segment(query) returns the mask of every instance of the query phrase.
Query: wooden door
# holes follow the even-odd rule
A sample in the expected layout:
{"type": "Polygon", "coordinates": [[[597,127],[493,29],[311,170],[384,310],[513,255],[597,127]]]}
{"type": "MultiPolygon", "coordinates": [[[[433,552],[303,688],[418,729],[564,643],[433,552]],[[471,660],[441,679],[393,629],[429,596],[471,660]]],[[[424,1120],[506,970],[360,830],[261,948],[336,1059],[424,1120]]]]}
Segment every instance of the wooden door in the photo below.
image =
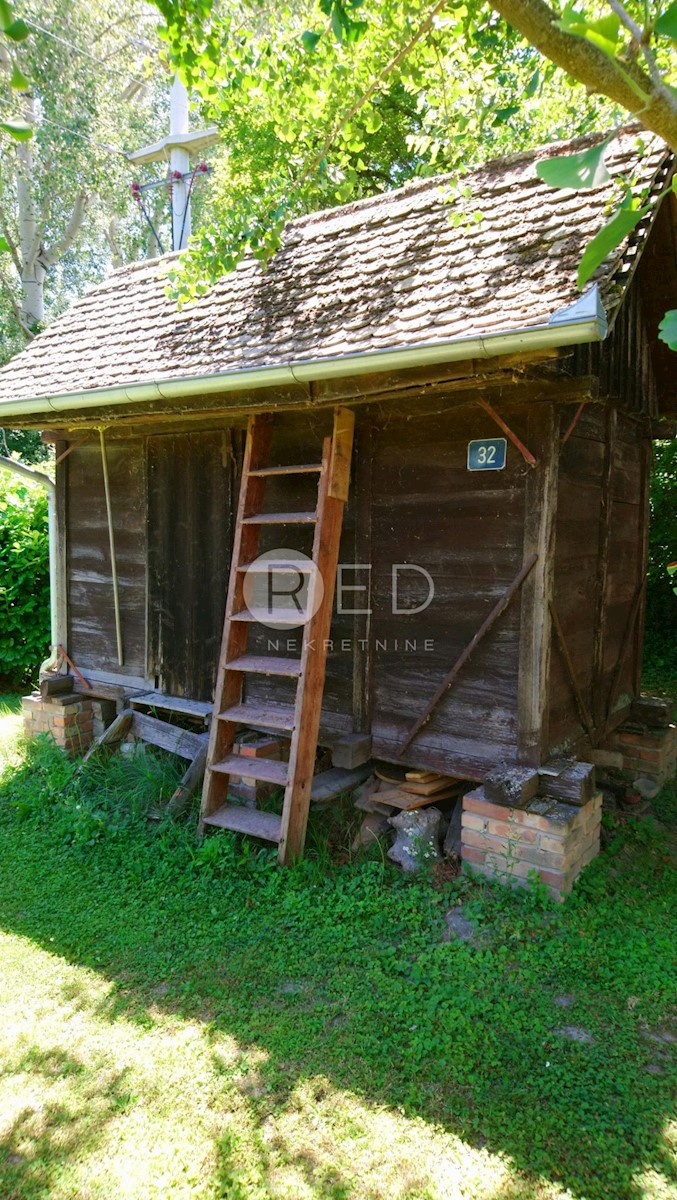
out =
{"type": "Polygon", "coordinates": [[[165,694],[209,701],[212,697],[221,636],[232,545],[233,511],[240,443],[239,433],[224,428],[206,432],[157,435],[147,439],[149,550],[148,643],[149,675],[165,694]]]}

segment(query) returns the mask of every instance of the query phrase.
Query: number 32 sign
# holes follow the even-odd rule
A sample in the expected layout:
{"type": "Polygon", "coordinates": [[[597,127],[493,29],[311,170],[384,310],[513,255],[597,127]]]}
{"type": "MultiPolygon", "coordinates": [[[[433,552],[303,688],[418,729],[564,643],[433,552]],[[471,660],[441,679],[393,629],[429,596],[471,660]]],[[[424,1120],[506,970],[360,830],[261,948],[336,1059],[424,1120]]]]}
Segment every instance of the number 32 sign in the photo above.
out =
{"type": "Polygon", "coordinates": [[[494,439],[481,439],[470,441],[468,445],[467,458],[467,467],[469,471],[488,470],[499,470],[504,468],[506,464],[507,442],[506,438],[496,438],[494,439]]]}

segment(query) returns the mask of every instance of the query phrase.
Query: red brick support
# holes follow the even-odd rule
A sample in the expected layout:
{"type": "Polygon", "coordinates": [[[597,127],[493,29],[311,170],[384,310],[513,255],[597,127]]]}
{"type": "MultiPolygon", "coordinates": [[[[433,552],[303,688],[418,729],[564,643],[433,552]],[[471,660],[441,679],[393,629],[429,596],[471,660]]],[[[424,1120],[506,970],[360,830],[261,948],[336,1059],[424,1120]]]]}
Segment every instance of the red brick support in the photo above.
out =
{"type": "Polygon", "coordinates": [[[462,829],[462,858],[474,871],[514,886],[525,886],[531,871],[535,872],[556,899],[562,899],[570,890],[581,871],[599,853],[602,800],[601,794],[596,794],[584,805],[578,806],[547,798],[535,798],[522,808],[511,808],[488,801],[481,786],[463,798],[462,829]]]}
{"type": "Polygon", "coordinates": [[[29,738],[42,734],[49,734],[58,746],[67,753],[77,755],[87,749],[94,737],[94,702],[75,693],[50,697],[43,700],[39,692],[35,692],[30,695],[22,698],[22,707],[25,735],[29,738]]]}
{"type": "Polygon", "coordinates": [[[663,728],[656,728],[637,723],[627,722],[614,731],[604,743],[604,749],[621,756],[621,767],[635,779],[642,777],[654,780],[659,787],[674,777],[677,764],[677,726],[671,724],[663,728]]]}

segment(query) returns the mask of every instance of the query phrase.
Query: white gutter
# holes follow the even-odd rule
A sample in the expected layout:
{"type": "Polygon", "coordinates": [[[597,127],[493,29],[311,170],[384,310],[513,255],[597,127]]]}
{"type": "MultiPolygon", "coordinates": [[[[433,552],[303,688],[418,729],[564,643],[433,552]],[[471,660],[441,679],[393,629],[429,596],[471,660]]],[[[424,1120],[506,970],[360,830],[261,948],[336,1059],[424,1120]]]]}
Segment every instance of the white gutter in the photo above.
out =
{"type": "Polygon", "coordinates": [[[48,532],[49,552],[51,651],[49,657],[40,665],[40,678],[45,672],[57,670],[60,665],[60,655],[57,646],[65,644],[65,614],[61,611],[57,573],[56,489],[53,481],[46,475],[12,459],[0,456],[0,469],[46,489],[48,505],[48,532]]]}
{"type": "Polygon", "coordinates": [[[230,392],[256,387],[261,388],[294,384],[453,362],[465,359],[489,359],[497,356],[602,341],[607,335],[607,319],[599,298],[598,288],[596,284],[575,303],[554,313],[547,324],[498,333],[418,344],[393,349],[309,360],[299,360],[278,366],[240,369],[93,389],[13,402],[0,402],[0,417],[5,425],[11,417],[34,416],[113,405],[122,405],[230,392]]]}

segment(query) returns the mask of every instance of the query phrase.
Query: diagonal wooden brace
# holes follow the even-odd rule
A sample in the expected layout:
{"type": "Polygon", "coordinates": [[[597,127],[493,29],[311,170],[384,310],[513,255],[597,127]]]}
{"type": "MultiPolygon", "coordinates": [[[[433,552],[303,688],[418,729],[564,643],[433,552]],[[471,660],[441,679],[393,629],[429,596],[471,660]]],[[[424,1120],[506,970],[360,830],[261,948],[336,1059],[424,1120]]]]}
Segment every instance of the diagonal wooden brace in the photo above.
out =
{"type": "Polygon", "coordinates": [[[477,401],[480,405],[491,417],[516,447],[530,466],[534,468],[538,465],[538,461],[507,424],[486,400],[478,396],[477,401]]]}
{"type": "Polygon", "coordinates": [[[534,553],[525,563],[457,660],[438,688],[421,715],[412,727],[399,749],[399,756],[403,754],[420,730],[429,720],[435,707],[479,644],[508,606],[538,560],[538,554],[534,553]]]}

